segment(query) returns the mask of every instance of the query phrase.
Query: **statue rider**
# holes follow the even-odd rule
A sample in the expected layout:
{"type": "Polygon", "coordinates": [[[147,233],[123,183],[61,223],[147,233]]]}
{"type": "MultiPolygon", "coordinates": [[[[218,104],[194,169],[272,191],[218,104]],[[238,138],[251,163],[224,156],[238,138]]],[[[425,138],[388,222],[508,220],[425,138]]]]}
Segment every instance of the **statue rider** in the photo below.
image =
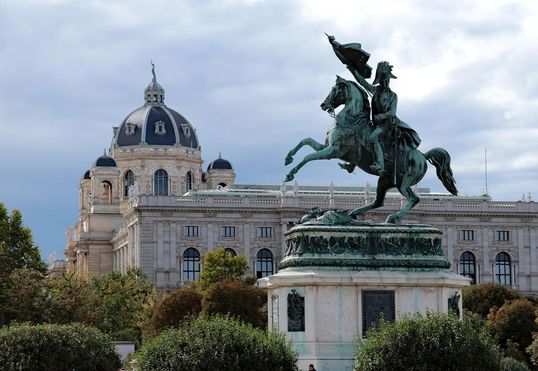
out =
{"type": "Polygon", "coordinates": [[[384,159],[385,152],[381,143],[384,138],[389,134],[395,126],[401,129],[403,139],[409,148],[416,149],[420,143],[420,139],[416,131],[396,116],[397,102],[397,95],[391,90],[389,86],[391,78],[397,78],[392,73],[392,67],[386,60],[378,63],[373,84],[368,83],[366,80],[352,65],[348,64],[347,67],[360,85],[373,95],[371,107],[372,111],[372,121],[375,128],[369,137],[369,141],[374,145],[375,161],[369,168],[381,175],[385,172],[384,159]]]}

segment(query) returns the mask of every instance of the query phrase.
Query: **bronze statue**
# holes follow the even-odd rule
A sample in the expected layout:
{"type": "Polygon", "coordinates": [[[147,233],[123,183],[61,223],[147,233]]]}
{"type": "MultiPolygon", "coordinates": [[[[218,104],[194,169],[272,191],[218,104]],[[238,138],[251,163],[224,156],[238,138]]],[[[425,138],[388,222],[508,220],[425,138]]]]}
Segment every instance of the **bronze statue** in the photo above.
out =
{"type": "Polygon", "coordinates": [[[449,192],[456,195],[457,191],[450,164],[450,157],[447,151],[441,148],[435,148],[423,154],[417,150],[420,140],[417,133],[396,116],[397,95],[389,89],[390,78],[395,78],[391,71],[392,67],[386,62],[381,62],[378,66],[373,86],[364,80],[370,77],[371,69],[367,64],[370,55],[363,51],[359,43],[339,44],[332,36],[328,36],[334,51],[337,56],[348,68],[360,84],[338,77],[330,93],[320,106],[334,118],[334,125],[328,130],[324,145],[310,138],[305,138],[287,154],[285,161],[286,165],[290,164],[298,150],[307,144],[317,152],[309,154],[287,174],[285,181],[292,180],[301,167],[313,160],[338,158],[346,162],[339,165],[351,173],[356,166],[368,173],[379,176],[375,200],[370,204],[349,212],[350,216],[358,215],[374,208],[382,207],[387,190],[395,186],[407,200],[406,206],[386,219],[388,223],[397,223],[419,202],[419,198],[410,188],[421,180],[427,169],[426,159],[436,167],[438,177],[449,192]],[[373,94],[372,103],[373,120],[370,119],[370,104],[367,91],[373,94]],[[335,109],[344,105],[338,114],[333,113],[335,109]]]}

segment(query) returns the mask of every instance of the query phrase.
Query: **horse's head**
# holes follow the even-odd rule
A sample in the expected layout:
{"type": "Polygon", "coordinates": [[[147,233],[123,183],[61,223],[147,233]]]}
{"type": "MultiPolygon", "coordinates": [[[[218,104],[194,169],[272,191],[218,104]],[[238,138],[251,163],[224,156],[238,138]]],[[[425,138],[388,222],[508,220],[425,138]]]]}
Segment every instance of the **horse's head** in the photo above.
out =
{"type": "Polygon", "coordinates": [[[331,91],[321,105],[321,109],[330,113],[334,113],[334,109],[345,103],[348,96],[349,82],[337,75],[336,82],[331,91]]]}

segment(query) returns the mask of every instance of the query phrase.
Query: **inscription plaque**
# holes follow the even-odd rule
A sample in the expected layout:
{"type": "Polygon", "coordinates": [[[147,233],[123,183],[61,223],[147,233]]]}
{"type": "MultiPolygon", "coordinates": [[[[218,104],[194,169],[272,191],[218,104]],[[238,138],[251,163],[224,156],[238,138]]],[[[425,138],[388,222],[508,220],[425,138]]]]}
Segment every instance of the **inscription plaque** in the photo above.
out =
{"type": "Polygon", "coordinates": [[[288,332],[305,332],[305,320],[304,297],[300,296],[296,291],[297,290],[292,289],[287,298],[288,325],[288,332]]]}
{"type": "Polygon", "coordinates": [[[362,292],[362,313],[363,337],[369,328],[376,326],[379,322],[380,318],[382,318],[386,321],[395,321],[395,306],[394,291],[388,290],[366,290],[362,292]]]}

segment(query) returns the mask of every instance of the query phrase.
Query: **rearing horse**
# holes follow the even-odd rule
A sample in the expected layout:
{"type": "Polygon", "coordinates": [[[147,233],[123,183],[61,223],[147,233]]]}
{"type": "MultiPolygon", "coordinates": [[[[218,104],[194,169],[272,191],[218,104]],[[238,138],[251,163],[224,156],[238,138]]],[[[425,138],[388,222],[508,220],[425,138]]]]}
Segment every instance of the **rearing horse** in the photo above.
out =
{"type": "Polygon", "coordinates": [[[406,148],[401,144],[405,138],[405,134],[394,128],[392,135],[388,135],[383,140],[383,145],[385,149],[385,172],[380,176],[369,167],[374,163],[374,154],[372,146],[368,139],[374,128],[370,122],[370,108],[367,93],[354,82],[342,78],[337,76],[336,83],[320,107],[334,116],[335,120],[334,124],[327,133],[325,144],[319,143],[311,138],[305,138],[286,155],[285,166],[293,162],[293,157],[299,149],[306,145],[312,147],[316,152],[309,154],[287,174],[285,181],[291,181],[300,168],[312,160],[331,159],[340,159],[346,162],[340,166],[351,173],[356,166],[368,173],[379,176],[375,199],[372,203],[349,212],[350,216],[358,215],[375,208],[382,207],[386,193],[390,188],[396,187],[407,200],[406,205],[399,211],[388,216],[386,223],[397,223],[420,201],[419,197],[412,191],[411,187],[419,182],[427,172],[427,160],[431,162],[436,168],[437,175],[447,190],[453,195],[457,195],[457,190],[450,165],[450,156],[447,151],[441,148],[435,148],[423,154],[417,149],[406,148]],[[344,104],[344,107],[338,114],[334,115],[334,109],[344,104]]]}

